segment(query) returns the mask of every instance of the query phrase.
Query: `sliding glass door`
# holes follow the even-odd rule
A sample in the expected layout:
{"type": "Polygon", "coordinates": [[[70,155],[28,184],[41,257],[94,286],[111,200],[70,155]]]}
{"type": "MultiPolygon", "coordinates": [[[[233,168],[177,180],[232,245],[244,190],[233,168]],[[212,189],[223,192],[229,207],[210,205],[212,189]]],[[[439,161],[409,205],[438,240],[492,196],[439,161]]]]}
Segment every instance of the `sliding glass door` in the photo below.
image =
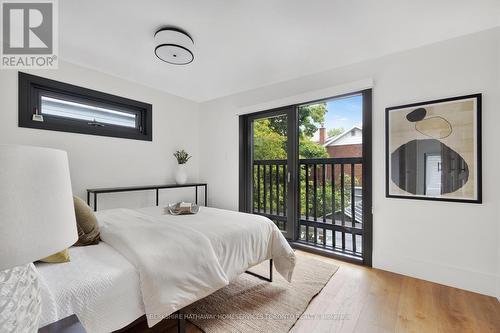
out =
{"type": "Polygon", "coordinates": [[[247,189],[247,202],[244,203],[245,211],[265,216],[272,220],[289,240],[294,240],[294,214],[295,200],[292,176],[294,169],[290,162],[293,162],[294,150],[294,126],[295,118],[292,107],[272,110],[246,117],[244,126],[247,130],[246,141],[247,150],[245,158],[247,166],[245,185],[247,189]]]}
{"type": "Polygon", "coordinates": [[[240,210],[265,216],[272,220],[295,247],[327,253],[371,266],[371,89],[360,92],[302,104],[240,116],[240,210]]]}

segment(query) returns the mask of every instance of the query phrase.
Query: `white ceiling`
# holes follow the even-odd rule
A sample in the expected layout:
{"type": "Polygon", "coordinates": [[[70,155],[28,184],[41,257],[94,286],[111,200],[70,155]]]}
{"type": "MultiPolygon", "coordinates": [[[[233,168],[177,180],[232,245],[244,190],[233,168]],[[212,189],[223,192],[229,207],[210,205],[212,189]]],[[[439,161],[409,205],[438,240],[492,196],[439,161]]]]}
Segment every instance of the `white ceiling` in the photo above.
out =
{"type": "Polygon", "coordinates": [[[345,65],[500,25],[500,0],[144,0],[63,0],[59,2],[60,20],[60,54],[63,59],[153,87],[196,101],[204,101],[345,65]],[[174,66],[160,61],[154,55],[153,33],[162,25],[174,25],[187,30],[195,41],[195,61],[187,66],[174,66]]]}

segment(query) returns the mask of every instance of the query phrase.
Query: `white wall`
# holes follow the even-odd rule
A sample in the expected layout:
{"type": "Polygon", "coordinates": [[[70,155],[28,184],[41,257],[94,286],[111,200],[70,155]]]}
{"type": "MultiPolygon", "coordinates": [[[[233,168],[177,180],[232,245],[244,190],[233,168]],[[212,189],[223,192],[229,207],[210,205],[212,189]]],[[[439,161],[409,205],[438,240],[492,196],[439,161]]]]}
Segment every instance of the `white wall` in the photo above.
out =
{"type": "MultiPolygon", "coordinates": [[[[75,65],[60,61],[59,70],[42,70],[29,72],[33,74],[149,103],[153,105],[153,142],[143,141],[23,128],[18,128],[18,86],[17,71],[7,70],[0,70],[0,143],[28,144],[62,149],[68,152],[74,194],[85,198],[85,189],[95,187],[138,185],[173,182],[176,163],[172,153],[177,149],[183,148],[194,156],[188,163],[189,180],[197,180],[199,156],[198,151],[198,104],[184,99],[75,65]]],[[[150,205],[154,205],[154,193],[132,193],[124,194],[102,195],[101,208],[123,206],[132,207],[150,205]]],[[[192,192],[180,191],[173,195],[162,195],[162,202],[186,197],[192,198],[192,192]]]]}
{"type": "MultiPolygon", "coordinates": [[[[497,238],[498,247],[497,254],[498,252],[497,263],[497,298],[499,302],[500,300],[500,196],[497,196],[496,198],[497,214],[497,218],[495,219],[497,227],[498,233],[498,240],[497,238]]],[[[496,188],[500,190],[500,177],[496,176],[496,188]]],[[[500,43],[497,43],[497,54],[500,54],[500,43]]],[[[497,69],[497,77],[500,78],[500,66],[498,66],[497,69]]]]}
{"type": "Polygon", "coordinates": [[[323,95],[336,89],[341,91],[352,82],[370,78],[374,80],[373,101],[373,200],[374,209],[373,263],[375,267],[490,295],[496,295],[499,270],[499,228],[498,207],[500,194],[497,182],[500,161],[498,127],[500,123],[499,47],[500,29],[494,29],[330,71],[320,73],[204,103],[200,106],[200,156],[203,166],[200,170],[200,178],[209,182],[211,189],[211,205],[237,210],[238,200],[238,113],[286,103],[299,97],[323,95]],[[394,199],[385,198],[384,111],[385,107],[467,94],[483,92],[483,195],[484,201],[483,205],[394,199]]]}

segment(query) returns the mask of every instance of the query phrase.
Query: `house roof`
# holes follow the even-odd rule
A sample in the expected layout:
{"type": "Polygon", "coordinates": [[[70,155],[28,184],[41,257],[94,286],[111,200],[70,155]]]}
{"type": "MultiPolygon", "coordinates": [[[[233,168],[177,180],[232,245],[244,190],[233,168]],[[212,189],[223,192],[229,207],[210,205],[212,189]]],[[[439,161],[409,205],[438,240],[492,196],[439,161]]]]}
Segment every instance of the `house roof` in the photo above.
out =
{"type": "MultiPolygon", "coordinates": [[[[354,126],[340,134],[336,136],[328,138],[323,145],[324,147],[333,145],[337,142],[342,138],[352,131],[358,129],[356,130],[362,131],[362,128],[358,126],[354,126]]],[[[348,144],[354,144],[358,143],[361,144],[362,142],[362,137],[360,142],[351,142],[348,144]]]]}
{"type": "MultiPolygon", "coordinates": [[[[360,201],[356,203],[354,207],[355,209],[355,222],[359,223],[363,223],[363,209],[362,200],[360,200],[360,201]]],[[[352,210],[351,206],[349,206],[344,209],[344,213],[347,217],[352,218],[352,210]]]]}

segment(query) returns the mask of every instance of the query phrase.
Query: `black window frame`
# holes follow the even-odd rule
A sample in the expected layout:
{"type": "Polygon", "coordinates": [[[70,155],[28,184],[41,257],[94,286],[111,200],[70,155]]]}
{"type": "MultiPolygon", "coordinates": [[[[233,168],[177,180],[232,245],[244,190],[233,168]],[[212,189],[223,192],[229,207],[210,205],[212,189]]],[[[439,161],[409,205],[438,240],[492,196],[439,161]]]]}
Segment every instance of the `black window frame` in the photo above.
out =
{"type": "Polygon", "coordinates": [[[148,141],[152,141],[152,105],[150,104],[78,86],[49,79],[25,73],[19,71],[18,80],[18,95],[19,99],[18,114],[18,123],[19,127],[65,132],[112,137],[148,141]],[[136,128],[100,123],[43,114],[43,122],[33,120],[33,115],[41,112],[41,95],[64,100],[131,113],[136,115],[136,128]]]}

